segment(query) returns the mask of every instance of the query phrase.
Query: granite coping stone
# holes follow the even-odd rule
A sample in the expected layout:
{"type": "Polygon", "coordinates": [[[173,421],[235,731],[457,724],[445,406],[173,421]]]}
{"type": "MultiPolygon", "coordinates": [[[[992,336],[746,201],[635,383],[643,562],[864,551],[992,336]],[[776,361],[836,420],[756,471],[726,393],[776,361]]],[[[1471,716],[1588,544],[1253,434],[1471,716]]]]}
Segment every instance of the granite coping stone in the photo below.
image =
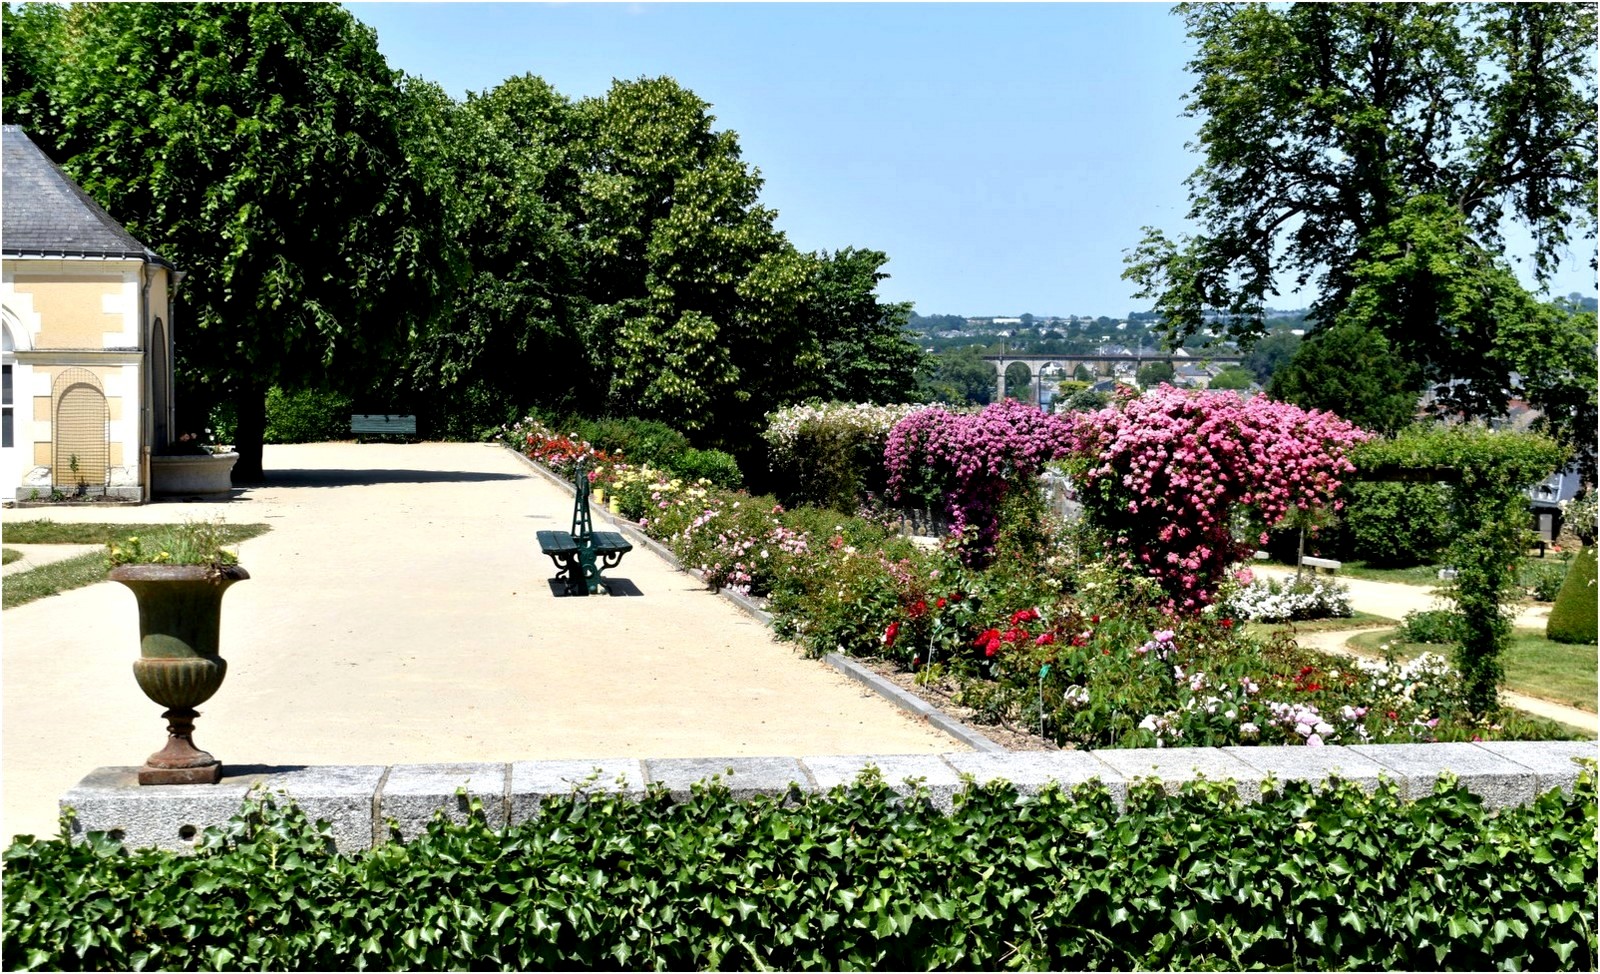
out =
{"type": "Polygon", "coordinates": [[[1386,768],[1371,759],[1342,746],[1333,745],[1320,747],[1254,747],[1228,746],[1219,750],[1263,773],[1282,781],[1310,780],[1319,781],[1334,777],[1355,783],[1369,793],[1375,791],[1386,768]]]}
{"type": "Polygon", "coordinates": [[[1556,787],[1571,789],[1581,769],[1576,761],[1600,757],[1595,741],[1560,741],[1294,747],[1165,748],[1125,750],[746,758],[597,759],[384,766],[225,766],[223,779],[215,785],[139,786],[134,767],[98,768],[61,796],[60,806],[74,809],[68,835],[79,840],[91,831],[113,832],[129,847],[192,851],[204,829],[232,819],[252,787],[282,792],[296,801],[312,821],[327,820],[339,851],[352,852],[389,839],[387,820],[394,820],[404,840],[420,835],[437,810],[464,822],[469,798],[479,798],[491,828],[537,816],[543,797],[602,791],[636,799],[658,784],[681,801],[694,783],[718,776],[736,798],[826,791],[850,783],[869,765],[878,767],[886,784],[904,796],[912,791],[905,778],[920,779],[935,804],[946,811],[967,779],[979,784],[1004,778],[1028,796],[1052,781],[1069,787],[1099,780],[1120,808],[1133,779],[1159,778],[1169,791],[1193,779],[1232,780],[1243,799],[1256,800],[1266,778],[1320,780],[1334,773],[1371,789],[1383,777],[1395,781],[1403,798],[1430,795],[1440,774],[1448,769],[1492,808],[1520,804],[1556,787]]]}
{"type": "Polygon", "coordinates": [[[934,805],[948,812],[952,807],[954,794],[962,788],[961,777],[940,755],[832,755],[828,756],[809,756],[801,759],[819,790],[825,792],[839,786],[850,785],[867,766],[876,767],[881,773],[884,782],[900,795],[909,796],[916,789],[906,779],[921,779],[920,786],[926,789],[934,805]]]}
{"type": "Polygon", "coordinates": [[[1169,794],[1175,792],[1182,784],[1202,778],[1213,781],[1231,780],[1242,800],[1253,801],[1260,797],[1260,786],[1266,777],[1263,773],[1221,749],[1207,748],[1139,748],[1135,749],[1100,750],[1092,752],[1095,757],[1115,770],[1131,783],[1135,779],[1158,777],[1169,794]]]}
{"type": "Polygon", "coordinates": [[[1595,741],[1536,742],[1526,741],[1503,741],[1499,742],[1480,742],[1476,746],[1498,756],[1533,770],[1537,776],[1537,792],[1542,793],[1559,788],[1571,794],[1581,769],[1578,761],[1600,762],[1600,744],[1595,741]]]}
{"type": "Polygon", "coordinates": [[[996,780],[1007,780],[1014,786],[1019,796],[1033,795],[1052,782],[1066,789],[1095,784],[1102,786],[1120,809],[1125,802],[1127,783],[1121,774],[1089,752],[1064,750],[1003,753],[954,753],[945,756],[945,760],[959,775],[972,777],[974,783],[981,786],[996,780]]]}
{"type": "Polygon", "coordinates": [[[1351,745],[1349,749],[1384,766],[1400,784],[1402,797],[1413,800],[1431,795],[1441,774],[1448,771],[1457,776],[1462,786],[1482,798],[1488,807],[1499,808],[1524,803],[1532,799],[1538,790],[1538,776],[1533,769],[1468,742],[1447,742],[1420,746],[1400,744],[1351,745]]]}
{"type": "Polygon", "coordinates": [[[816,790],[798,759],[791,757],[742,757],[738,758],[679,758],[646,760],[643,765],[649,784],[660,784],[668,789],[674,802],[685,802],[691,797],[691,786],[698,782],[708,782],[714,779],[727,788],[734,799],[742,800],[760,796],[786,797],[797,791],[811,791],[816,790]]]}
{"type": "Polygon", "coordinates": [[[398,765],[391,767],[379,794],[377,812],[380,832],[387,831],[387,820],[393,820],[402,838],[408,840],[421,834],[437,811],[443,810],[450,820],[459,823],[467,822],[470,800],[481,800],[486,823],[494,829],[506,824],[510,765],[500,763],[457,763],[452,764],[398,765]]]}
{"type": "Polygon", "coordinates": [[[614,793],[636,801],[645,794],[645,777],[641,760],[626,758],[548,760],[515,762],[511,764],[508,801],[508,821],[513,826],[538,816],[543,799],[548,796],[563,796],[575,793],[614,793]]]}

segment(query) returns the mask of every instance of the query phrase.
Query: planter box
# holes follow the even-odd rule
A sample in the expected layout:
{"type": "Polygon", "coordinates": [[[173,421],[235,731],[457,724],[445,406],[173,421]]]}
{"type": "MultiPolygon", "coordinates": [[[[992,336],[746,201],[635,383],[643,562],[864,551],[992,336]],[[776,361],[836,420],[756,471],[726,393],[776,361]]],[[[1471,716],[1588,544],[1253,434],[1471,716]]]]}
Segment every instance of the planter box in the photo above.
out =
{"type": "Polygon", "coordinates": [[[198,496],[224,500],[231,496],[231,472],[239,455],[235,452],[213,455],[157,456],[151,457],[152,496],[198,496]]]}

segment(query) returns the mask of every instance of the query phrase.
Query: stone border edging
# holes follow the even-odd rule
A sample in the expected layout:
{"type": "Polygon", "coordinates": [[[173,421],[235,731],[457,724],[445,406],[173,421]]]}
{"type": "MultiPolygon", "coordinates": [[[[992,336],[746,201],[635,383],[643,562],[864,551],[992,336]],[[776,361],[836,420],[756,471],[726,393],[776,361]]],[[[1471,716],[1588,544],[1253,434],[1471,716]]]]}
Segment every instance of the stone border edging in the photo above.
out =
{"type": "MultiPolygon", "coordinates": [[[[952,717],[913,694],[909,693],[870,669],[837,653],[829,653],[823,659],[830,666],[867,687],[897,706],[921,719],[976,751],[989,753],[1007,751],[1005,747],[983,735],[980,731],[952,717]]],[[[613,515],[602,506],[602,516],[631,540],[644,546],[676,569],[704,581],[704,576],[697,570],[684,566],[670,550],[645,534],[635,523],[613,515]]],[[[748,597],[727,589],[716,589],[717,593],[769,628],[773,622],[773,616],[748,597]]],[[[503,447],[549,481],[573,493],[574,488],[547,468],[503,442],[503,447]]]]}
{"type": "Polygon", "coordinates": [[[75,810],[69,834],[76,841],[92,831],[116,833],[127,847],[192,851],[204,828],[226,823],[254,787],[287,794],[314,820],[327,820],[341,853],[371,848],[388,840],[390,819],[404,840],[418,836],[437,811],[465,822],[470,800],[480,800],[489,826],[515,825],[539,814],[542,799],[577,792],[612,792],[635,799],[657,784],[682,801],[696,784],[720,775],[735,799],[827,792],[873,765],[900,794],[910,794],[919,779],[933,803],[947,810],[968,778],[978,784],[1004,779],[1028,796],[1051,782],[1069,787],[1097,782],[1121,808],[1131,782],[1154,777],[1170,790],[1198,778],[1232,781],[1243,800],[1256,800],[1268,779],[1322,781],[1336,775],[1372,791],[1381,780],[1393,781],[1407,800],[1430,794],[1441,773],[1450,772],[1493,809],[1519,805],[1555,788],[1571,791],[1581,770],[1577,761],[1597,759],[1596,742],[1553,741],[1302,747],[1248,747],[842,756],[569,760],[380,766],[232,767],[216,785],[139,786],[135,767],[97,769],[61,797],[59,806],[75,810]]]}
{"type": "Polygon", "coordinates": [[[836,652],[822,657],[826,663],[847,676],[867,686],[899,707],[931,724],[980,753],[1009,753],[1008,749],[912,693],[908,692],[871,669],[850,658],[836,652]]]}

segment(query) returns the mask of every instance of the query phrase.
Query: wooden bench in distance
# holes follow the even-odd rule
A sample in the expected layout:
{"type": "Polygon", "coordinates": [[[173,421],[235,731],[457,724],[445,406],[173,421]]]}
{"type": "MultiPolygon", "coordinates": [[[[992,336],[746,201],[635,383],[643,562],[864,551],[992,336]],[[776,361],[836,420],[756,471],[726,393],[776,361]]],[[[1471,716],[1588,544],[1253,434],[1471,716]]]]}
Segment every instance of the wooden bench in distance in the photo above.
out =
{"type": "Polygon", "coordinates": [[[358,440],[364,437],[389,436],[415,438],[417,427],[415,415],[359,414],[351,414],[351,432],[358,440]]]}
{"type": "Polygon", "coordinates": [[[1305,566],[1315,569],[1320,569],[1332,572],[1338,572],[1342,567],[1342,562],[1337,560],[1306,556],[1301,559],[1301,563],[1305,566]]]}

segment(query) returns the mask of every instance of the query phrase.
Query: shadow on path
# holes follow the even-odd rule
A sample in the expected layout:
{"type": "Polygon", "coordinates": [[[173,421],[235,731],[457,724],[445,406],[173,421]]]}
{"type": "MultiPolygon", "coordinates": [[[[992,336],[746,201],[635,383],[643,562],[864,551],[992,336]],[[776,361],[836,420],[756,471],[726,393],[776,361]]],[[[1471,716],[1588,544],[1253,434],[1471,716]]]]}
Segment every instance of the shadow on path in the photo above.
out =
{"type": "MultiPolygon", "coordinates": [[[[604,580],[607,595],[614,597],[641,597],[645,594],[632,580],[625,578],[613,578],[608,576],[604,580]]],[[[569,595],[566,591],[564,582],[561,578],[548,579],[551,594],[556,598],[603,597],[599,595],[593,596],[585,596],[569,595]]]]}

